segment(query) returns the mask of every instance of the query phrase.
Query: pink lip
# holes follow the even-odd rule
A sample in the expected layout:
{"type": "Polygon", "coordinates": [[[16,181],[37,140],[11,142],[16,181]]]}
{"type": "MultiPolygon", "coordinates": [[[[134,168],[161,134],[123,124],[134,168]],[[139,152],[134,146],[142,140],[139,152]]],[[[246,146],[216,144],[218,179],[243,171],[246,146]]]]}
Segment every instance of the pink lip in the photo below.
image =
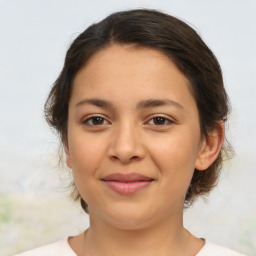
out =
{"type": "Polygon", "coordinates": [[[115,173],[106,176],[101,179],[104,182],[112,189],[117,192],[124,195],[129,195],[135,193],[140,190],[150,185],[153,180],[154,182],[154,179],[137,173],[131,173],[125,174],[119,173],[115,173]]]}

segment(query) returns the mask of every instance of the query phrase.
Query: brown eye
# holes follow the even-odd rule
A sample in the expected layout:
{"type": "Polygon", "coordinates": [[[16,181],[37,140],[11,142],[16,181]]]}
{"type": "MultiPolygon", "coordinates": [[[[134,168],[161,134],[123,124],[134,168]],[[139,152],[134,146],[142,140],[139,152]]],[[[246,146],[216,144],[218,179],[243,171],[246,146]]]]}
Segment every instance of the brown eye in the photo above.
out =
{"type": "Polygon", "coordinates": [[[157,117],[152,118],[149,122],[150,125],[154,125],[161,126],[171,124],[174,122],[172,121],[171,120],[164,117],[159,116],[157,117]]]}
{"type": "Polygon", "coordinates": [[[104,120],[103,118],[99,117],[94,117],[96,118],[92,118],[92,121],[93,125],[98,125],[103,124],[104,120]]]}
{"type": "Polygon", "coordinates": [[[96,117],[91,117],[83,121],[82,123],[86,125],[93,126],[102,125],[106,124],[107,121],[103,118],[99,116],[94,116],[96,117]]]}
{"type": "Polygon", "coordinates": [[[154,124],[158,125],[162,125],[165,124],[166,119],[162,117],[155,117],[157,118],[153,118],[153,120],[154,124]]]}

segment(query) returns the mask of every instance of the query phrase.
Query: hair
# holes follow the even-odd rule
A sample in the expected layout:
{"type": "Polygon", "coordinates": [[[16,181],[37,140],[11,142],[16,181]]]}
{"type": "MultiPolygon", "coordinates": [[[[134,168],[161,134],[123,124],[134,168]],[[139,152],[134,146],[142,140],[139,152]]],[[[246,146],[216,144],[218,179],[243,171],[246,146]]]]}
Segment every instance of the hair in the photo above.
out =
{"type": "MultiPolygon", "coordinates": [[[[80,69],[85,66],[89,59],[95,54],[101,50],[115,44],[122,45],[133,45],[136,47],[148,48],[160,51],[170,59],[190,82],[191,88],[190,88],[196,102],[199,113],[199,119],[201,132],[201,136],[208,137],[211,130],[218,128],[220,121],[225,122],[229,113],[229,101],[224,87],[222,73],[220,66],[216,58],[212,52],[203,41],[196,31],[184,22],[174,17],[156,10],[142,9],[131,10],[113,13],[101,21],[90,26],[75,39],[69,48],[66,55],[64,66],[59,76],[55,82],[46,101],[44,110],[46,120],[51,127],[57,132],[64,147],[67,146],[67,131],[68,109],[69,102],[71,95],[74,78],[80,69]]],[[[184,205],[189,207],[199,195],[206,195],[216,186],[222,164],[226,156],[229,156],[232,149],[226,139],[217,158],[209,168],[204,171],[199,171],[195,169],[191,182],[186,194],[184,205]]],[[[73,189],[71,194],[74,200],[79,200],[83,209],[88,213],[88,206],[79,193],[75,185],[74,181],[71,182],[73,189]]]]}

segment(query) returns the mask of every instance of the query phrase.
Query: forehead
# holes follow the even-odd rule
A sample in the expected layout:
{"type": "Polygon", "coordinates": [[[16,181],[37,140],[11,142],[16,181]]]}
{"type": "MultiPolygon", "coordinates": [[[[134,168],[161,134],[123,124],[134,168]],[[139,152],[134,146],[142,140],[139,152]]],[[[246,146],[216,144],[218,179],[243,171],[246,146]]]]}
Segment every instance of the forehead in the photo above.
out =
{"type": "MultiPolygon", "coordinates": [[[[116,65],[115,69],[118,73],[124,67],[126,68],[126,72],[131,71],[135,73],[146,71],[159,69],[165,67],[163,66],[168,66],[169,69],[174,69],[178,71],[177,67],[171,59],[165,54],[161,51],[152,48],[134,45],[134,44],[114,44],[100,50],[94,54],[89,59],[86,64],[84,68],[90,69],[99,68],[103,71],[108,71],[108,68],[111,69],[113,65],[116,65]],[[139,71],[137,68],[140,66],[139,71]]],[[[76,75],[78,76],[80,72],[76,75]]]]}
{"type": "Polygon", "coordinates": [[[146,99],[151,98],[155,96],[159,98],[165,98],[169,95],[171,99],[177,101],[182,99],[186,101],[186,98],[192,97],[190,90],[190,84],[187,78],[182,74],[174,63],[165,55],[161,52],[153,49],[136,47],[129,45],[113,45],[96,53],[77,74],[74,80],[72,98],[76,98],[77,102],[82,97],[89,96],[108,97],[117,100],[129,101],[140,100],[144,97],[146,99]]]}

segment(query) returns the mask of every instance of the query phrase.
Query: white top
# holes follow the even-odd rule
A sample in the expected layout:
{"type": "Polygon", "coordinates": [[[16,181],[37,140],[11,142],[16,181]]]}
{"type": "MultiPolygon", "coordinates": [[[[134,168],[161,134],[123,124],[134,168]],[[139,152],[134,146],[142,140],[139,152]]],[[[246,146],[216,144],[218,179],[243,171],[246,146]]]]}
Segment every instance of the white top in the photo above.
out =
{"type": "MultiPolygon", "coordinates": [[[[68,242],[68,238],[65,239],[57,242],[41,247],[35,249],[16,255],[17,256],[77,256],[77,255],[71,248],[68,242]]],[[[219,246],[205,240],[205,244],[196,256],[246,256],[227,248],[219,246]]]]}

